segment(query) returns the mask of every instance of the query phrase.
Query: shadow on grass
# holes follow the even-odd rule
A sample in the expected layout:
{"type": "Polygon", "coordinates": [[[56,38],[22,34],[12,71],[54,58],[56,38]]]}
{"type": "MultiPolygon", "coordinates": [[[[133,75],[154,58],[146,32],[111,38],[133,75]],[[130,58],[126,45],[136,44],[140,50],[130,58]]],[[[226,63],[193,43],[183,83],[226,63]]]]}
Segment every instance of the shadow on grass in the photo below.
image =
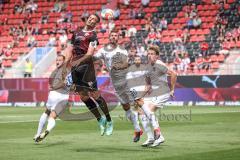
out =
{"type": "Polygon", "coordinates": [[[142,152],[147,150],[149,152],[160,152],[158,151],[162,150],[160,146],[155,148],[145,147],[137,146],[133,148],[129,148],[129,146],[125,147],[127,148],[121,147],[104,147],[102,146],[98,148],[92,147],[86,147],[82,148],[70,149],[71,151],[76,152],[83,153],[81,152],[97,153],[122,153],[127,152],[131,153],[136,152],[134,153],[142,152]]]}
{"type": "Polygon", "coordinates": [[[57,142],[52,143],[46,142],[48,143],[44,142],[42,142],[35,144],[40,148],[44,148],[58,146],[63,146],[69,144],[71,144],[71,142],[63,141],[59,141],[57,142]]]}

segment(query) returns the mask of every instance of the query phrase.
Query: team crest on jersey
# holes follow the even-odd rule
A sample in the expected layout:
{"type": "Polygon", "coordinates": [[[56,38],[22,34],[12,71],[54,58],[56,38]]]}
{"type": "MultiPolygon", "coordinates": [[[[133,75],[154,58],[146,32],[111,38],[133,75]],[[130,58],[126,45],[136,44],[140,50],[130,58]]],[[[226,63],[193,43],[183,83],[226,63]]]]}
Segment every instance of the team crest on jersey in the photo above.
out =
{"type": "Polygon", "coordinates": [[[91,87],[93,86],[93,82],[91,81],[87,83],[89,84],[88,85],[91,87]]]}

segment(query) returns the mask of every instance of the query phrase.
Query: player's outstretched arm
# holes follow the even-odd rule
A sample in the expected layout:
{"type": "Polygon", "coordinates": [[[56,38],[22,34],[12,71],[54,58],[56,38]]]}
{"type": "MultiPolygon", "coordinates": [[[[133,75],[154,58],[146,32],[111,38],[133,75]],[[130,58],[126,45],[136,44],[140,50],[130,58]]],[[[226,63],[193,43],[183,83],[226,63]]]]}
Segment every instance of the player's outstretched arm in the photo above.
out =
{"type": "Polygon", "coordinates": [[[82,57],[81,58],[77,60],[72,62],[72,66],[77,66],[82,63],[86,61],[91,58],[92,58],[92,57],[94,54],[94,52],[97,46],[97,42],[90,42],[87,53],[82,57]]]}
{"type": "Polygon", "coordinates": [[[65,63],[67,63],[67,65],[70,61],[72,57],[72,54],[73,48],[71,44],[68,44],[68,45],[64,52],[65,56],[65,63]]]}
{"type": "Polygon", "coordinates": [[[174,71],[170,69],[168,69],[167,73],[170,77],[170,83],[171,81],[170,88],[170,93],[173,98],[174,96],[174,91],[177,78],[177,73],[174,71]]]}

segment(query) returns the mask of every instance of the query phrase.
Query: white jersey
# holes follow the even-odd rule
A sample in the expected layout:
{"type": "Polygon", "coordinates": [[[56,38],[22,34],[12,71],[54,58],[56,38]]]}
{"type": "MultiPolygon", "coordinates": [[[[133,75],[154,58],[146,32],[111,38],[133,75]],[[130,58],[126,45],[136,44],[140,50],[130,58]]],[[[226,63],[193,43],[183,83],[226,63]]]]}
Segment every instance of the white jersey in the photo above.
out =
{"type": "Polygon", "coordinates": [[[124,64],[125,66],[127,62],[128,64],[128,54],[127,50],[118,45],[117,47],[113,49],[111,46],[112,45],[106,45],[97,52],[94,56],[94,57],[98,59],[102,59],[104,62],[109,72],[110,72],[114,67],[115,69],[124,68],[124,64]]]}
{"type": "Polygon", "coordinates": [[[108,70],[112,81],[113,86],[115,90],[117,96],[121,103],[124,104],[132,102],[133,100],[132,96],[128,87],[126,77],[128,69],[128,54],[127,50],[119,46],[115,47],[117,48],[113,48],[109,45],[106,45],[97,52],[94,56],[94,58],[98,59],[102,59],[108,70]]]}

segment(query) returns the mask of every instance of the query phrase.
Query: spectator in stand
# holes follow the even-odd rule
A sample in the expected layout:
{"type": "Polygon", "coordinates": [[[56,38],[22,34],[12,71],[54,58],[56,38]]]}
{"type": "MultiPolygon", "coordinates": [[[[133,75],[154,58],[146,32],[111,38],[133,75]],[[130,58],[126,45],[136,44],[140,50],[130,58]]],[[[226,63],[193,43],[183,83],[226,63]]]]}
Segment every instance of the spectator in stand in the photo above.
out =
{"type": "Polygon", "coordinates": [[[118,20],[120,16],[120,9],[119,8],[115,8],[114,13],[114,20],[118,20]]]}
{"type": "Polygon", "coordinates": [[[206,71],[210,71],[208,70],[211,69],[211,63],[212,61],[210,56],[208,54],[204,59],[204,60],[202,68],[206,70],[206,71]]]}
{"type": "Polygon", "coordinates": [[[160,21],[160,29],[162,30],[167,29],[167,24],[168,24],[166,19],[164,18],[166,17],[162,17],[162,19],[160,21]]]}
{"type": "Polygon", "coordinates": [[[186,53],[186,50],[182,42],[183,41],[175,41],[174,44],[174,52],[173,50],[174,55],[179,57],[182,58],[184,57],[184,53],[186,53]]]}
{"type": "Polygon", "coordinates": [[[38,24],[34,27],[32,35],[33,34],[34,35],[38,35],[39,33],[40,24],[38,24]]]}
{"type": "Polygon", "coordinates": [[[66,13],[65,17],[66,15],[66,22],[71,23],[72,21],[72,19],[73,15],[71,11],[70,10],[66,13]]]}
{"type": "Polygon", "coordinates": [[[201,54],[199,54],[199,56],[196,60],[196,66],[199,71],[202,69],[203,69],[204,58],[203,58],[201,54]]]}
{"type": "Polygon", "coordinates": [[[181,71],[181,66],[182,60],[177,54],[176,57],[173,62],[175,67],[174,66],[175,70],[180,71],[181,71]]]}
{"type": "Polygon", "coordinates": [[[159,27],[160,25],[160,24],[157,16],[153,16],[152,21],[153,27],[156,28],[161,28],[159,27]]]}
{"type": "Polygon", "coordinates": [[[16,13],[21,13],[22,12],[22,8],[19,2],[15,2],[15,3],[13,11],[14,15],[16,13]]]}
{"type": "Polygon", "coordinates": [[[184,8],[185,16],[185,18],[188,18],[191,11],[191,9],[190,5],[186,5],[184,8]]]}
{"type": "Polygon", "coordinates": [[[125,38],[127,34],[127,29],[126,25],[122,24],[120,30],[120,36],[122,36],[122,38],[125,38]]]}
{"type": "Polygon", "coordinates": [[[148,6],[150,2],[150,0],[141,0],[142,6],[144,7],[148,7],[148,6]]]}
{"type": "Polygon", "coordinates": [[[208,56],[209,44],[206,42],[202,42],[200,45],[201,53],[203,56],[204,57],[208,56]]]}
{"type": "Polygon", "coordinates": [[[129,57],[128,61],[129,65],[135,64],[134,63],[135,57],[137,54],[136,48],[134,46],[130,46],[132,47],[130,48],[128,54],[129,52],[128,59],[129,57]]]}
{"type": "Polygon", "coordinates": [[[67,34],[64,32],[63,34],[62,32],[59,38],[61,47],[62,50],[66,48],[67,47],[67,43],[68,39],[67,34]]]}
{"type": "Polygon", "coordinates": [[[237,30],[238,36],[238,41],[240,41],[240,25],[237,30]]]}
{"type": "Polygon", "coordinates": [[[216,24],[216,26],[219,30],[221,27],[222,21],[222,17],[221,19],[220,14],[217,14],[216,19],[216,23],[215,21],[216,24]]]}
{"type": "Polygon", "coordinates": [[[183,43],[183,39],[182,41],[183,36],[183,32],[180,28],[179,31],[178,29],[175,35],[175,38],[173,40],[174,44],[179,43],[183,43]]]}
{"type": "Polygon", "coordinates": [[[220,3],[219,14],[220,17],[223,17],[224,15],[225,10],[224,7],[224,3],[220,3]]]}
{"type": "Polygon", "coordinates": [[[56,4],[55,2],[54,7],[52,10],[52,12],[58,12],[59,13],[65,10],[67,6],[66,3],[60,2],[58,1],[60,0],[56,0],[56,4]]]}
{"type": "Polygon", "coordinates": [[[34,36],[30,35],[29,36],[27,42],[27,47],[34,47],[37,43],[34,36]]]}
{"type": "Polygon", "coordinates": [[[238,32],[238,28],[236,28],[232,30],[232,39],[236,44],[238,41],[239,36],[238,32]]]}
{"type": "Polygon", "coordinates": [[[186,44],[189,40],[190,36],[189,29],[185,28],[187,29],[184,29],[183,34],[183,43],[186,44]]]}
{"type": "Polygon", "coordinates": [[[181,68],[184,73],[186,73],[189,67],[190,61],[190,59],[187,53],[185,53],[181,63],[181,68]]]}
{"type": "Polygon", "coordinates": [[[121,0],[121,2],[124,6],[129,7],[130,3],[130,0],[121,0]]]}
{"type": "Polygon", "coordinates": [[[131,26],[128,30],[128,37],[135,37],[137,32],[137,30],[132,24],[131,26]]]}
{"type": "Polygon", "coordinates": [[[81,16],[81,19],[84,23],[88,18],[90,16],[88,11],[85,9],[84,10],[84,11],[81,16]]]}
{"type": "Polygon", "coordinates": [[[140,6],[139,10],[136,12],[136,19],[143,19],[145,15],[145,14],[143,6],[140,6]]]}
{"type": "Polygon", "coordinates": [[[146,51],[144,45],[140,43],[138,43],[136,48],[137,52],[137,55],[141,57],[146,56],[146,51]]]}
{"type": "Polygon", "coordinates": [[[134,9],[132,8],[130,8],[129,17],[131,19],[135,19],[136,15],[136,13],[134,9]]]}
{"type": "Polygon", "coordinates": [[[57,24],[59,24],[67,21],[66,14],[65,12],[61,12],[61,17],[57,20],[57,24]]]}
{"type": "Polygon", "coordinates": [[[103,34],[107,32],[107,27],[109,26],[107,24],[103,19],[100,26],[101,27],[100,30],[101,33],[103,34]]]}
{"type": "Polygon", "coordinates": [[[25,69],[24,78],[31,77],[32,77],[32,73],[33,65],[31,61],[27,58],[25,64],[25,69]]]}
{"type": "Polygon", "coordinates": [[[220,54],[228,55],[231,48],[231,47],[229,43],[222,43],[221,46],[222,50],[219,51],[220,54]]]}
{"type": "Polygon", "coordinates": [[[29,24],[31,24],[32,15],[30,13],[26,13],[28,14],[25,14],[22,24],[23,24],[27,26],[29,24]]]}
{"type": "Polygon", "coordinates": [[[48,21],[49,17],[48,12],[43,12],[43,14],[41,18],[41,22],[42,24],[46,24],[48,21]]]}
{"type": "Polygon", "coordinates": [[[231,42],[233,40],[233,36],[231,31],[227,31],[225,35],[225,41],[231,42]]]}
{"type": "Polygon", "coordinates": [[[149,44],[152,45],[159,45],[160,41],[159,41],[157,32],[153,29],[155,28],[151,28],[151,30],[148,34],[147,39],[146,37],[145,43],[149,45],[149,44]]]}
{"type": "Polygon", "coordinates": [[[4,67],[2,63],[2,61],[0,61],[0,78],[3,78],[5,71],[4,67]]]}
{"type": "Polygon", "coordinates": [[[193,26],[195,29],[200,28],[200,27],[202,23],[201,19],[197,14],[193,19],[193,26]]]}
{"type": "Polygon", "coordinates": [[[34,2],[33,0],[29,1],[26,5],[26,12],[35,13],[38,7],[39,6],[35,3],[34,2]]]}
{"type": "Polygon", "coordinates": [[[190,29],[194,28],[193,22],[193,18],[190,18],[187,22],[187,28],[190,29]]]}
{"type": "Polygon", "coordinates": [[[54,34],[51,34],[49,38],[48,45],[49,47],[53,47],[56,46],[56,38],[54,34]]]}
{"type": "Polygon", "coordinates": [[[191,18],[195,17],[196,15],[197,17],[198,11],[195,3],[194,2],[191,6],[191,10],[189,16],[191,18]]]}
{"type": "Polygon", "coordinates": [[[109,32],[110,32],[115,28],[115,24],[114,20],[110,20],[108,24],[109,32]]]}

